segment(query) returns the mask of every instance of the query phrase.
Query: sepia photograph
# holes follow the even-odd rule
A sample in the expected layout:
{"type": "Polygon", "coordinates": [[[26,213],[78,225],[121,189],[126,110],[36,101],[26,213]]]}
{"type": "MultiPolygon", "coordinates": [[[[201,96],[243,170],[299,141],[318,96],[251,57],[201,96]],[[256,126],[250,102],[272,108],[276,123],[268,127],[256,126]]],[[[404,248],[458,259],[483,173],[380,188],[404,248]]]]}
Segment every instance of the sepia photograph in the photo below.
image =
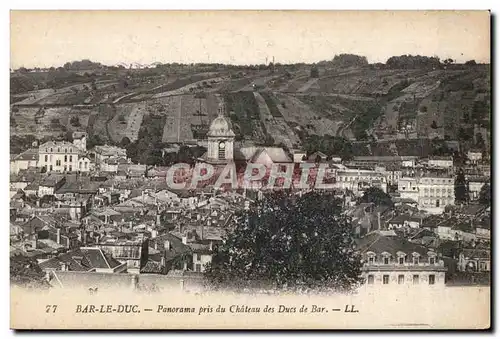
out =
{"type": "Polygon", "coordinates": [[[483,10],[375,11],[239,10],[11,10],[10,15],[9,143],[10,153],[10,327],[15,330],[122,329],[148,330],[191,329],[342,329],[488,330],[491,326],[492,143],[491,12],[483,10]]]}

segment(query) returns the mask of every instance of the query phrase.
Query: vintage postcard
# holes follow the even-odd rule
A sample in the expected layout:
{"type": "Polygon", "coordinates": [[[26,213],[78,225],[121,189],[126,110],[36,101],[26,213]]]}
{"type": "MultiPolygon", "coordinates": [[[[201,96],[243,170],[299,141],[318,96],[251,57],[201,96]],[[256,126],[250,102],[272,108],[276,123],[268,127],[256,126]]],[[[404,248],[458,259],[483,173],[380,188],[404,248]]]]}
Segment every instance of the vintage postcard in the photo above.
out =
{"type": "Polygon", "coordinates": [[[491,231],[491,109],[490,12],[483,11],[11,11],[10,112],[10,322],[12,329],[490,329],[491,231]]]}

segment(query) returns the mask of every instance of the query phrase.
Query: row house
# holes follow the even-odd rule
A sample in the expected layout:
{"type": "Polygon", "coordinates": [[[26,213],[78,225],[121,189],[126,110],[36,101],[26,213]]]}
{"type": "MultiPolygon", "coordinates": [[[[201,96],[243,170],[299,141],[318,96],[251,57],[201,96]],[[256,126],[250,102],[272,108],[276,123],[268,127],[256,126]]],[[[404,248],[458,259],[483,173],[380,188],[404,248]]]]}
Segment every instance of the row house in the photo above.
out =
{"type": "Polygon", "coordinates": [[[335,184],[335,189],[344,190],[348,190],[352,191],[356,195],[362,195],[367,188],[374,187],[378,187],[383,191],[387,193],[387,182],[386,177],[382,174],[372,170],[350,169],[345,169],[343,170],[336,171],[335,184]]]}
{"type": "Polygon", "coordinates": [[[357,247],[362,256],[363,260],[362,274],[367,287],[372,285],[393,287],[396,285],[410,287],[426,286],[430,287],[439,286],[444,286],[446,269],[443,262],[434,250],[408,241],[402,237],[398,237],[393,231],[375,231],[358,240],[357,247]]]}

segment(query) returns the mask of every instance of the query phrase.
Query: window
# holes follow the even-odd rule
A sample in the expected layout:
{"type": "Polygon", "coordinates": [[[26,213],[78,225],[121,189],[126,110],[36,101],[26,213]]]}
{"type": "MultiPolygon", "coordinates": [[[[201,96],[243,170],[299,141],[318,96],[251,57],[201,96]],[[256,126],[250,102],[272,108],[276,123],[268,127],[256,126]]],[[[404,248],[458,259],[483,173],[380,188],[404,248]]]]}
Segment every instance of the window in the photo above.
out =
{"type": "Polygon", "coordinates": [[[60,153],[60,148],[59,149],[58,147],[57,152],[60,153]]]}
{"type": "Polygon", "coordinates": [[[430,257],[429,259],[429,263],[430,265],[434,265],[435,263],[435,258],[434,257],[430,257]]]}
{"type": "Polygon", "coordinates": [[[79,169],[82,169],[82,162],[80,162],[79,165],[79,169]]]}
{"type": "Polygon", "coordinates": [[[67,162],[67,155],[65,155],[64,158],[64,162],[67,162]]]}
{"type": "Polygon", "coordinates": [[[60,166],[61,165],[61,161],[60,160],[56,160],[56,166],[60,166]]]}
{"type": "Polygon", "coordinates": [[[52,171],[53,170],[53,166],[51,164],[49,170],[52,171]]]}
{"type": "Polygon", "coordinates": [[[48,155],[46,155],[44,156],[45,162],[48,162],[48,155]]]}
{"type": "Polygon", "coordinates": [[[370,284],[374,284],[374,276],[372,275],[368,275],[367,283],[370,284]]]}
{"type": "Polygon", "coordinates": [[[71,163],[72,161],[72,155],[70,155],[69,160],[71,163]]]}
{"type": "Polygon", "coordinates": [[[70,148],[70,153],[72,153],[72,148],[70,148]]]}
{"type": "Polygon", "coordinates": [[[53,148],[50,148],[50,152],[52,153],[53,152],[53,148]]]}
{"type": "Polygon", "coordinates": [[[69,170],[71,173],[72,169],[72,165],[69,165],[69,170]]]}
{"type": "Polygon", "coordinates": [[[201,272],[201,264],[196,264],[195,267],[195,271],[197,272],[201,272]]]}
{"type": "Polygon", "coordinates": [[[389,275],[383,275],[383,284],[389,284],[389,275]]]}
{"type": "Polygon", "coordinates": [[[389,264],[389,257],[385,256],[387,257],[384,257],[384,264],[387,265],[389,264]]]}
{"type": "Polygon", "coordinates": [[[419,275],[413,275],[413,284],[417,285],[418,283],[419,285],[419,275]]]}
{"type": "Polygon", "coordinates": [[[64,152],[67,153],[67,149],[64,149],[64,152]]]}
{"type": "Polygon", "coordinates": [[[419,258],[418,256],[414,256],[413,259],[413,263],[414,265],[418,265],[419,263],[419,258]]]}
{"type": "Polygon", "coordinates": [[[404,275],[398,275],[398,284],[404,284],[404,275]]]}
{"type": "Polygon", "coordinates": [[[201,261],[201,254],[198,253],[196,256],[197,257],[197,261],[201,261]]]}
{"type": "Polygon", "coordinates": [[[67,167],[68,166],[64,165],[64,171],[67,171],[67,167]]]}
{"type": "Polygon", "coordinates": [[[88,164],[86,161],[84,164],[84,168],[87,169],[88,164]]]}
{"type": "Polygon", "coordinates": [[[435,283],[435,275],[429,275],[429,285],[434,285],[435,283]]]}
{"type": "Polygon", "coordinates": [[[374,264],[375,260],[375,258],[372,254],[372,256],[369,256],[368,259],[368,263],[370,264],[374,264]]]}
{"type": "Polygon", "coordinates": [[[481,271],[487,271],[487,263],[485,262],[480,262],[479,265],[481,271]]]}
{"type": "Polygon", "coordinates": [[[400,257],[399,258],[399,264],[402,265],[403,265],[405,260],[403,259],[406,259],[402,256],[400,257]]]}

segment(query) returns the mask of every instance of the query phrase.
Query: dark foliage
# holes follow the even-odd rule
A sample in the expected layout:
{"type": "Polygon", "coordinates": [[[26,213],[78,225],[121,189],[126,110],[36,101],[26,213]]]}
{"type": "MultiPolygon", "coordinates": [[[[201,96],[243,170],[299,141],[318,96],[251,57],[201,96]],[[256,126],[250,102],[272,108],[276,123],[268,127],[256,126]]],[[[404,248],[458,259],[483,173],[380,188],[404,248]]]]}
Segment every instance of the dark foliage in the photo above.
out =
{"type": "Polygon", "coordinates": [[[491,205],[491,188],[490,184],[485,184],[481,189],[479,195],[479,203],[487,205],[491,205]]]}
{"type": "Polygon", "coordinates": [[[361,203],[373,203],[377,206],[392,206],[394,205],[390,196],[382,190],[380,188],[374,187],[369,187],[364,193],[360,200],[361,203]]]}
{"type": "Polygon", "coordinates": [[[455,202],[456,204],[467,203],[468,199],[468,191],[467,184],[464,173],[462,169],[460,169],[456,177],[455,182],[455,202]]]}
{"type": "Polygon", "coordinates": [[[360,257],[356,254],[351,224],[346,217],[341,215],[342,203],[332,195],[314,192],[308,193],[301,197],[290,195],[283,190],[272,194],[259,201],[247,211],[243,211],[236,215],[234,229],[228,235],[222,245],[217,248],[211,264],[207,266],[205,277],[210,287],[217,288],[241,288],[263,286],[285,289],[301,290],[310,288],[316,290],[350,290],[361,282],[360,274],[361,262],[360,257]]]}
{"type": "Polygon", "coordinates": [[[46,288],[50,286],[45,278],[45,274],[41,268],[40,268],[35,260],[21,255],[17,255],[10,258],[10,280],[11,284],[18,286],[24,287],[39,288],[46,288]]]}

